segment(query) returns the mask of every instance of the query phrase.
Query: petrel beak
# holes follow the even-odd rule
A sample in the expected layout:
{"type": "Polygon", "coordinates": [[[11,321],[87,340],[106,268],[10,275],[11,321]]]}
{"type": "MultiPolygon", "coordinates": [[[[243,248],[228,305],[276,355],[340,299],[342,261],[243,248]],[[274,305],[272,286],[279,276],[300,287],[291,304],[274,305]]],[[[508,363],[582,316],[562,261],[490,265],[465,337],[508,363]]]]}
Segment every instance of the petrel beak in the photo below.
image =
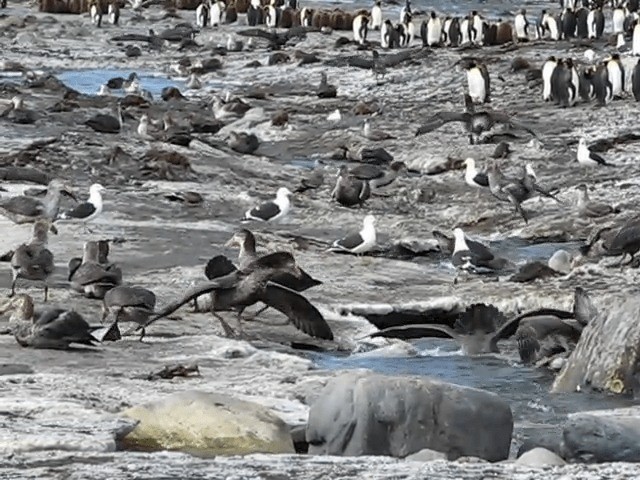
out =
{"type": "Polygon", "coordinates": [[[303,278],[304,276],[303,272],[302,271],[297,264],[293,267],[293,271],[292,272],[295,277],[299,279],[303,278]]]}
{"type": "Polygon", "coordinates": [[[232,247],[236,245],[236,241],[235,236],[232,236],[224,245],[224,247],[232,247]]]}

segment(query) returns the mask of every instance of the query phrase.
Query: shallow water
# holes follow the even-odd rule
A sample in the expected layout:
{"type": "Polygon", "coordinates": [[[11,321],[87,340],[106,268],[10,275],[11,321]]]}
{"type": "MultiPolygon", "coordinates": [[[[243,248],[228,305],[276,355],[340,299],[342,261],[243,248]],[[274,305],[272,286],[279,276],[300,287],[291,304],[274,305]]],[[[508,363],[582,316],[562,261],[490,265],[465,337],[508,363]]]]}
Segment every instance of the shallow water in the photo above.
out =
{"type": "MultiPolygon", "coordinates": [[[[134,71],[137,73],[142,89],[147,90],[155,97],[159,97],[163,88],[172,86],[184,90],[186,81],[167,78],[156,73],[133,70],[100,70],[71,70],[62,72],[57,74],[57,78],[63,82],[68,86],[83,94],[90,95],[95,95],[99,90],[101,85],[106,83],[110,79],[116,77],[127,78],[130,73],[134,71]]],[[[111,94],[118,95],[123,95],[126,93],[121,90],[113,90],[111,94]]]]}

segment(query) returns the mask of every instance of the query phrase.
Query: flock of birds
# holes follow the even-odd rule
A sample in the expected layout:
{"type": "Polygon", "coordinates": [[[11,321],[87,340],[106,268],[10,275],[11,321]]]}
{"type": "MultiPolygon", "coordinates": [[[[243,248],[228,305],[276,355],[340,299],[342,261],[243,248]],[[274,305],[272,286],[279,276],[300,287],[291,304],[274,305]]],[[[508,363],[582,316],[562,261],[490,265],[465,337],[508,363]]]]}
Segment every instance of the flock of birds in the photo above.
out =
{"type": "MultiPolygon", "coordinates": [[[[88,200],[69,211],[58,213],[61,195],[75,196],[70,188],[57,179],[50,182],[44,196],[24,195],[0,199],[0,213],[18,224],[33,223],[32,241],[18,246],[11,256],[12,283],[10,299],[0,308],[0,312],[13,311],[9,322],[20,345],[42,348],[66,348],[75,343],[88,345],[121,338],[118,322],[133,322],[142,339],[146,328],[192,301],[199,310],[198,298],[209,297],[209,309],[229,336],[241,335],[245,308],[260,302],[283,313],[296,328],[313,337],[333,341],[333,332],[320,312],[300,293],[322,283],[302,271],[289,251],[257,255],[255,235],[247,229],[239,229],[227,244],[240,247],[237,266],[222,254],[211,259],[203,269],[208,281],[191,288],[179,299],[158,310],[155,293],[143,287],[124,285],[121,267],[109,261],[109,242],[87,241],[82,256],[69,261],[68,278],[72,290],[86,297],[102,301],[102,324],[92,326],[75,311],[67,309],[36,310],[32,297],[15,293],[18,279],[43,283],[45,303],[48,298],[48,281],[54,270],[53,253],[47,248],[49,232],[56,233],[59,222],[77,220],[85,225],[102,213],[102,185],[92,184],[88,200]],[[218,312],[235,311],[238,323],[235,331],[218,312]]],[[[556,354],[569,352],[596,311],[585,290],[577,288],[573,312],[544,308],[508,319],[488,305],[471,305],[454,323],[391,327],[371,335],[409,339],[421,336],[443,336],[457,340],[468,354],[498,351],[497,341],[515,336],[523,362],[539,362],[556,354]]],[[[500,44],[508,27],[510,41],[522,42],[540,39],[600,38],[604,32],[603,2],[583,2],[581,6],[566,0],[559,17],[543,11],[538,22],[530,23],[522,9],[513,22],[490,23],[475,11],[461,19],[431,13],[419,29],[423,44],[427,47],[500,44]]],[[[621,59],[625,38],[631,37],[634,53],[640,53],[640,31],[637,0],[613,5],[612,18],[617,52],[596,64],[592,49],[584,55],[589,64],[578,73],[573,60],[549,58],[540,69],[534,69],[524,60],[514,61],[514,70],[526,70],[527,78],[541,83],[543,100],[571,107],[579,97],[604,104],[625,94],[625,74],[621,59]]],[[[499,124],[539,137],[533,129],[503,112],[476,107],[491,101],[489,69],[479,59],[465,57],[458,63],[466,70],[467,82],[463,112],[435,112],[415,133],[422,136],[454,121],[464,124],[471,144],[481,141],[481,135],[499,124]]],[[[340,166],[331,198],[345,207],[363,206],[372,193],[393,183],[408,168],[403,162],[393,161],[382,147],[365,147],[355,154],[360,160],[375,158],[385,165],[340,166]]],[[[527,223],[530,217],[521,205],[533,197],[544,196],[561,203],[555,192],[541,186],[531,165],[527,164],[517,178],[504,175],[494,161],[485,172],[478,170],[474,158],[466,159],[465,181],[471,188],[485,189],[500,202],[509,203],[527,223]]],[[[369,31],[380,31],[380,48],[410,47],[416,34],[411,6],[408,0],[396,25],[383,17],[380,1],[368,12],[356,12],[349,23],[355,43],[367,48],[369,31]]],[[[452,263],[459,271],[476,273],[512,271],[515,266],[456,228],[451,236],[434,231],[443,251],[450,253],[452,263]]],[[[640,249],[640,219],[634,218],[615,228],[598,229],[580,250],[583,257],[596,256],[631,256],[630,263],[640,249]]],[[[280,6],[275,0],[264,6],[253,0],[246,6],[249,25],[281,26],[287,9],[294,11],[299,27],[327,29],[325,13],[306,8],[299,10],[296,2],[280,6]]],[[[332,243],[330,250],[360,255],[376,249],[376,218],[366,214],[361,228],[332,243]]],[[[291,189],[279,187],[274,199],[246,210],[242,222],[280,222],[291,213],[291,189]]],[[[561,249],[545,264],[535,262],[522,266],[511,280],[528,281],[544,276],[568,273],[575,259],[561,249]]],[[[217,123],[241,118],[251,107],[240,99],[216,97],[210,106],[217,123]]],[[[221,1],[204,0],[195,11],[198,27],[219,26],[228,7],[221,1]]],[[[582,217],[597,218],[618,213],[618,208],[590,201],[586,185],[580,185],[577,207],[582,217]]],[[[164,115],[164,134],[153,132],[150,117],[141,115],[136,132],[145,139],[175,139],[188,133],[176,131],[170,115],[164,115]]],[[[119,133],[123,123],[121,110],[117,118],[99,113],[85,123],[100,133],[119,133]]],[[[576,156],[582,166],[596,168],[613,166],[580,138],[576,156]]],[[[127,78],[110,79],[98,94],[109,95],[114,88],[137,94],[145,94],[136,73],[127,78]]],[[[229,147],[240,153],[254,153],[260,144],[256,136],[245,132],[233,132],[229,147]]],[[[319,161],[294,191],[301,194],[323,186],[325,166],[319,161]]],[[[373,127],[367,118],[361,135],[372,142],[395,139],[388,133],[373,127]]],[[[336,98],[337,90],[323,73],[316,93],[319,98],[336,98]]],[[[25,115],[23,100],[15,97],[0,117],[25,115]]],[[[94,0],[90,7],[91,21],[100,26],[103,4],[94,0]]],[[[109,23],[118,24],[120,12],[115,1],[108,5],[109,23]]],[[[632,90],[637,100],[640,93],[640,69],[632,74],[632,90]]],[[[499,144],[494,156],[501,159],[510,153],[508,144],[499,144]]],[[[195,71],[189,78],[188,88],[201,88],[202,83],[195,71]]],[[[355,156],[346,146],[335,158],[347,161],[355,156]]]]}

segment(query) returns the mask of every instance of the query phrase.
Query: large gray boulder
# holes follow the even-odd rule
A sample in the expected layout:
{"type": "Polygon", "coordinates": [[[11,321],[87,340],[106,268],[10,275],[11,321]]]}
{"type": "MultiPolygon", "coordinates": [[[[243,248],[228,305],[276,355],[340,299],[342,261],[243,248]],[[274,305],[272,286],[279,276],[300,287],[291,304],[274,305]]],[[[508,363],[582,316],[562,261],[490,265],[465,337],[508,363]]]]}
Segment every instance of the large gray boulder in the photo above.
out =
{"type": "Polygon", "coordinates": [[[327,385],[311,407],[306,435],[310,454],[322,454],[351,456],[364,455],[387,455],[405,457],[426,448],[445,453],[450,460],[462,456],[475,456],[491,461],[498,461],[508,458],[513,427],[513,418],[509,404],[493,393],[455,385],[424,377],[392,377],[365,371],[354,371],[338,376],[327,385]]]}
{"type": "Polygon", "coordinates": [[[631,297],[612,308],[600,309],[600,313],[584,328],[579,341],[564,367],[555,380],[552,388],[552,392],[573,392],[587,385],[594,389],[609,391],[616,393],[631,392],[639,386],[635,375],[636,366],[640,360],[640,322],[637,315],[640,310],[640,298],[631,297]]]}
{"type": "Polygon", "coordinates": [[[294,453],[293,442],[287,425],[278,417],[262,406],[221,394],[194,391],[190,391],[171,395],[161,400],[130,408],[122,412],[123,416],[139,421],[138,425],[120,441],[124,449],[148,451],[163,450],[180,451],[203,457],[211,457],[217,455],[242,455],[254,453],[294,453]]]}
{"type": "Polygon", "coordinates": [[[611,462],[640,462],[640,418],[636,416],[605,416],[586,414],[575,414],[567,422],[563,430],[562,455],[567,461],[574,462],[594,463],[611,462]]]}

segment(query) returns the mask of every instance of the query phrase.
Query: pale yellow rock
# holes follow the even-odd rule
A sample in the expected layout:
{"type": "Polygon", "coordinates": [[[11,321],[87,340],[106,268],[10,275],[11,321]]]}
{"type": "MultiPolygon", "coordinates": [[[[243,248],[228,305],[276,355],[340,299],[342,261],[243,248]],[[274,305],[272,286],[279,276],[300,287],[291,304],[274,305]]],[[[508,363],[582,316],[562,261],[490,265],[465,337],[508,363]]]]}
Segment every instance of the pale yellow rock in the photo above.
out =
{"type": "Polygon", "coordinates": [[[211,457],[217,455],[241,455],[255,453],[295,453],[289,427],[278,417],[262,406],[225,395],[195,391],[190,391],[172,395],[164,399],[125,410],[122,415],[140,422],[133,431],[123,439],[123,447],[128,449],[146,451],[168,450],[184,452],[203,457],[211,457]]]}

